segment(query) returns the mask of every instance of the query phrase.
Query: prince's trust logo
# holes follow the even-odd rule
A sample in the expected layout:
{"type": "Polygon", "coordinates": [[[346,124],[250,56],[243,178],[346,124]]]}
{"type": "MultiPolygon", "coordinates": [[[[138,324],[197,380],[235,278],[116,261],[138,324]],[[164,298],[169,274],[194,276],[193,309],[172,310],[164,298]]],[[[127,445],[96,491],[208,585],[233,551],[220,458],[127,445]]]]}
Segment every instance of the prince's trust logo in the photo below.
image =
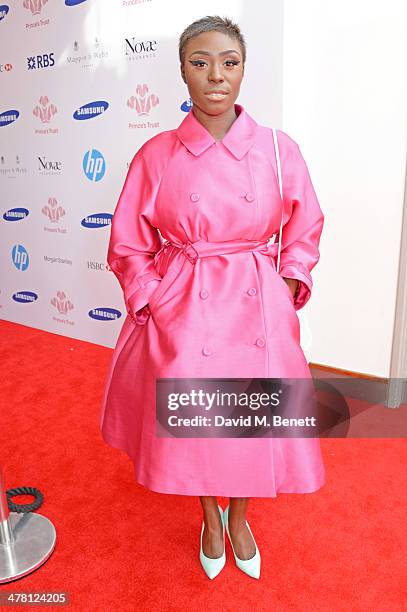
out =
{"type": "MultiPolygon", "coordinates": [[[[136,113],[138,117],[148,117],[155,107],[159,106],[159,98],[153,93],[149,92],[148,84],[137,84],[135,95],[130,96],[127,101],[127,107],[136,113]]],[[[140,128],[144,129],[151,128],[159,128],[160,126],[159,122],[144,121],[135,123],[129,122],[129,128],[140,128]]]]}
{"type": "MultiPolygon", "coordinates": [[[[57,108],[54,104],[50,103],[47,96],[41,96],[39,99],[39,104],[36,105],[33,110],[33,115],[39,119],[42,124],[50,124],[53,117],[57,112],[57,108]]],[[[47,128],[41,129],[35,129],[35,134],[41,134],[45,135],[58,134],[58,128],[47,128]]]]}
{"type": "Polygon", "coordinates": [[[52,226],[44,226],[44,231],[54,233],[63,234],[67,234],[67,229],[60,226],[60,220],[66,213],[65,209],[60,205],[55,197],[49,197],[47,204],[42,207],[41,212],[47,219],[52,226]]]}
{"type": "Polygon", "coordinates": [[[50,301],[50,303],[57,311],[60,316],[53,316],[52,318],[55,322],[63,324],[73,326],[75,322],[67,318],[68,313],[74,309],[74,305],[68,298],[64,291],[59,290],[50,301]]]}
{"type": "MultiPolygon", "coordinates": [[[[30,12],[31,16],[34,17],[41,15],[43,7],[47,4],[48,0],[23,0],[23,6],[26,10],[30,12]]],[[[40,27],[49,25],[50,21],[49,19],[38,18],[37,20],[32,22],[26,23],[26,27],[27,29],[40,27]]]]}

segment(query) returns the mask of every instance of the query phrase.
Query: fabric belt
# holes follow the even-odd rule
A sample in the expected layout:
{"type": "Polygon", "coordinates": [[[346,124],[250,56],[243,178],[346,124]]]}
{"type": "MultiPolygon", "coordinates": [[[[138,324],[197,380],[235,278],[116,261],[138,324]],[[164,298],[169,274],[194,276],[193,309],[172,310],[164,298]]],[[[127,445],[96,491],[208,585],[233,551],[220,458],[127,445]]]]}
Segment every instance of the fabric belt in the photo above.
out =
{"type": "Polygon", "coordinates": [[[276,233],[271,238],[265,241],[237,240],[212,242],[201,239],[194,242],[188,240],[185,244],[166,240],[162,246],[158,254],[172,247],[180,249],[185,257],[194,265],[198,259],[205,257],[251,251],[258,251],[267,256],[276,256],[278,252],[278,243],[274,242],[276,233]]]}

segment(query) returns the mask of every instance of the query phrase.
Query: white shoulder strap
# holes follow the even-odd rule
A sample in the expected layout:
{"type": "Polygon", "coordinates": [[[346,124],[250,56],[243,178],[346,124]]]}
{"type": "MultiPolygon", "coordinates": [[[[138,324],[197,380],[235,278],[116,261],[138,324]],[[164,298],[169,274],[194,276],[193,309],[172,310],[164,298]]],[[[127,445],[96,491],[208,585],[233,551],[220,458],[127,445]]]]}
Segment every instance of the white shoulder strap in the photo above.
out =
{"type": "MultiPolygon", "coordinates": [[[[280,194],[283,203],[283,194],[282,183],[281,170],[279,149],[277,136],[276,129],[272,128],[274,143],[277,166],[278,178],[280,194]]],[[[278,256],[277,261],[277,272],[279,272],[280,262],[280,257],[282,237],[283,212],[284,208],[282,208],[282,212],[281,219],[279,234],[278,256]]]]}

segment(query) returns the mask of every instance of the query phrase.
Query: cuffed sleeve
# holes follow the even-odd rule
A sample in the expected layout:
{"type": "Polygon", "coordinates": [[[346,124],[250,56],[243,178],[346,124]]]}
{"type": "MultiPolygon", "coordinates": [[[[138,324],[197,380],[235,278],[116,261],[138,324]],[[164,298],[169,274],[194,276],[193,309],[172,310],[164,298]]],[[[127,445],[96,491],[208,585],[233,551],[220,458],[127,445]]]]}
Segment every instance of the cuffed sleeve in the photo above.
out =
{"type": "Polygon", "coordinates": [[[322,212],[304,159],[298,145],[290,138],[286,134],[282,133],[286,140],[285,154],[281,164],[283,190],[285,206],[289,207],[285,200],[290,201],[291,215],[283,227],[282,234],[279,274],[283,277],[295,279],[301,282],[294,297],[294,306],[297,311],[304,306],[310,298],[313,284],[311,272],[320,257],[319,244],[324,222],[324,216],[322,212]]]}
{"type": "Polygon", "coordinates": [[[147,165],[141,147],[134,157],[131,163],[117,204],[113,216],[107,258],[108,263],[118,280],[122,288],[127,311],[136,321],[136,312],[145,306],[161,281],[161,277],[158,273],[154,264],[154,257],[163,244],[158,230],[152,225],[150,220],[158,183],[147,169],[147,165]]]}

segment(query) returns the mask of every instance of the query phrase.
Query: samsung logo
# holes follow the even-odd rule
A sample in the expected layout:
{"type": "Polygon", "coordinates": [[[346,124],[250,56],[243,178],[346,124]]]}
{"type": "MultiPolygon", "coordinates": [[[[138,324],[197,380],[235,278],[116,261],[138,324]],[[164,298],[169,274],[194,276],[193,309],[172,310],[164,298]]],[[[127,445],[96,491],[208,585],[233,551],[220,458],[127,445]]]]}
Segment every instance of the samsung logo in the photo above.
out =
{"type": "Polygon", "coordinates": [[[73,118],[77,120],[86,120],[100,115],[104,113],[110,105],[105,101],[95,101],[82,106],[78,109],[77,109],[73,115],[73,118]]]}
{"type": "Polygon", "coordinates": [[[4,19],[8,13],[9,11],[9,6],[5,5],[0,5],[0,21],[4,19]]]}
{"type": "Polygon", "coordinates": [[[190,97],[189,100],[184,101],[180,107],[180,109],[184,112],[188,113],[191,110],[192,106],[192,101],[190,97]]]}
{"type": "Polygon", "coordinates": [[[111,225],[112,217],[112,213],[98,213],[85,217],[81,222],[81,226],[88,228],[96,228],[103,227],[111,225]]]}
{"type": "Polygon", "coordinates": [[[22,208],[16,208],[10,209],[3,214],[3,219],[7,221],[18,221],[23,219],[29,215],[29,210],[21,207],[22,208]]]}
{"type": "Polygon", "coordinates": [[[68,6],[74,6],[82,3],[86,1],[87,0],[65,0],[65,5],[68,6]]]}
{"type": "Polygon", "coordinates": [[[15,110],[8,110],[0,114],[0,127],[10,124],[17,120],[19,116],[19,111],[15,110]]]}
{"type": "Polygon", "coordinates": [[[115,320],[121,317],[122,313],[119,310],[111,308],[96,308],[89,311],[88,316],[96,320],[115,320]]]}
{"type": "Polygon", "coordinates": [[[12,295],[12,299],[17,302],[22,303],[33,302],[37,300],[39,296],[35,293],[30,291],[22,291],[15,293],[12,295]]]}

